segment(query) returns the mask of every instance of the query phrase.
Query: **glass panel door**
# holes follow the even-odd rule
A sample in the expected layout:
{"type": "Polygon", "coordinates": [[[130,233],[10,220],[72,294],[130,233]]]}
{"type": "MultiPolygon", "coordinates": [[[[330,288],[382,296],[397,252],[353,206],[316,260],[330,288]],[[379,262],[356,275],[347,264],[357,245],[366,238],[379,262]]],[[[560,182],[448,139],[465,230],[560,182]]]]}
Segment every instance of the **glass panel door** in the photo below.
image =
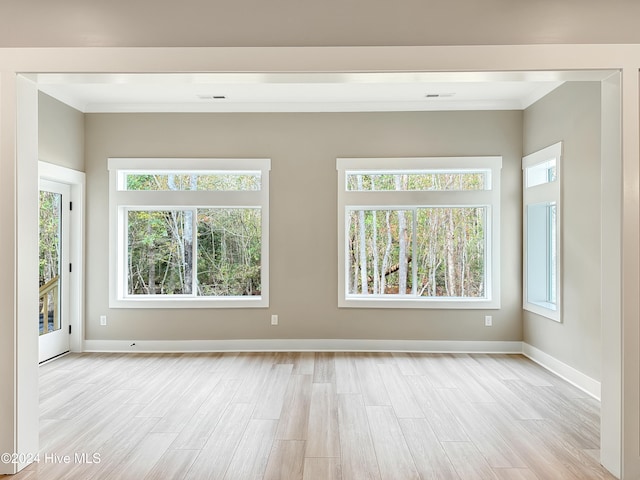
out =
{"type": "Polygon", "coordinates": [[[65,301],[68,289],[66,285],[68,268],[68,242],[66,237],[68,232],[69,186],[55,182],[41,180],[39,196],[39,309],[40,361],[44,361],[61,354],[69,350],[69,340],[68,323],[65,301]]]}

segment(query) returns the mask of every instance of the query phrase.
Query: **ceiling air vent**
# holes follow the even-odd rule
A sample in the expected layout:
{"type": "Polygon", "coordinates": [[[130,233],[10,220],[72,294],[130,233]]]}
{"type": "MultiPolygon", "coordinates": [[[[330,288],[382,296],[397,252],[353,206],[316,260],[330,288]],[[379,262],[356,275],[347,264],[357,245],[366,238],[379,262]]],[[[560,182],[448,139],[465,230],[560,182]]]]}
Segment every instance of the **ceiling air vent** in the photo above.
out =
{"type": "Polygon", "coordinates": [[[445,98],[452,97],[456,94],[452,93],[428,93],[424,96],[427,98],[445,98]]]}

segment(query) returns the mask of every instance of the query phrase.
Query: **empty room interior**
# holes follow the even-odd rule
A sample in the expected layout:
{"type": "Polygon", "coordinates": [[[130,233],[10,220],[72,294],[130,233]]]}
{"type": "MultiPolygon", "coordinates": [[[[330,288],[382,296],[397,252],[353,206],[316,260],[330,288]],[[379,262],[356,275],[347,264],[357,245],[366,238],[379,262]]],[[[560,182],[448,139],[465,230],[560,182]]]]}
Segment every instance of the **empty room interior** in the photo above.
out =
{"type": "MultiPolygon", "coordinates": [[[[547,72],[238,75],[36,74],[41,212],[48,180],[68,185],[72,205],[65,240],[71,247],[56,263],[80,263],[82,281],[65,271],[52,272],[65,294],[41,294],[40,339],[40,451],[42,456],[13,478],[318,478],[616,478],[600,465],[602,229],[603,109],[602,82],[616,76],[613,71],[547,72]],[[544,221],[538,223],[524,191],[555,184],[559,196],[530,202],[545,207],[544,221]],[[59,330],[65,333],[61,347],[42,343],[59,330]],[[175,260],[186,243],[192,255],[175,260]],[[60,319],[48,314],[60,302],[60,319]]],[[[40,245],[41,293],[51,282],[42,272],[53,247],[40,245]]],[[[40,237],[48,220],[40,213],[40,237]]]]}
{"type": "Polygon", "coordinates": [[[0,366],[0,478],[20,480],[181,479],[349,480],[356,479],[638,480],[640,473],[640,40],[638,1],[527,2],[517,6],[509,0],[296,2],[220,1],[55,2],[7,0],[0,7],[0,366]]]}

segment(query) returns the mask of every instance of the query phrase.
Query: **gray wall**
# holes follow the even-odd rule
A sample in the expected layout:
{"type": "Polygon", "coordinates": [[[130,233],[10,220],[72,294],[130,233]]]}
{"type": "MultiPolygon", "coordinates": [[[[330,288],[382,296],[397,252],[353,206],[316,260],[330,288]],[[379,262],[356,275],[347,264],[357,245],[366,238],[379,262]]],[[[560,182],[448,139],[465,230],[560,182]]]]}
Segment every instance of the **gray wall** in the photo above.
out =
{"type": "Polygon", "coordinates": [[[327,0],[319,2],[294,0],[281,0],[275,3],[262,0],[138,0],[134,1],[64,0],[1,0],[0,5],[0,46],[316,46],[366,45],[458,45],[580,43],[639,43],[640,37],[637,21],[640,16],[640,3],[636,0],[617,0],[610,2],[599,0],[559,1],[541,0],[431,0],[427,1],[405,0],[327,0]]]}
{"type": "Polygon", "coordinates": [[[601,291],[600,216],[600,116],[600,83],[567,83],[524,111],[524,155],[529,154],[559,141],[563,141],[564,153],[562,169],[562,282],[563,302],[562,323],[558,323],[528,312],[524,313],[524,341],[595,379],[600,380],[601,360],[601,342],[600,295],[601,291]]]}
{"type": "Polygon", "coordinates": [[[522,340],[521,301],[521,195],[522,111],[504,112],[448,112],[316,114],[86,114],[87,232],[86,339],[145,339],[332,338],[468,340],[522,340]],[[452,156],[456,155],[502,155],[502,309],[498,311],[351,309],[337,309],[337,195],[336,157],[379,156],[452,156]],[[107,158],[111,156],[218,157],[271,157],[270,238],[270,309],[198,309],[186,310],[108,309],[108,189],[107,158]],[[268,324],[271,313],[280,315],[280,325],[274,328],[268,324]],[[484,314],[494,315],[494,327],[483,327],[484,314]],[[100,314],[108,315],[109,327],[98,326],[100,314]]]}
{"type": "Polygon", "coordinates": [[[84,172],[84,114],[65,104],[41,92],[38,99],[39,107],[38,127],[39,143],[39,160],[84,172]]]}
{"type": "Polygon", "coordinates": [[[86,338],[95,339],[349,338],[459,340],[523,340],[596,379],[600,377],[600,211],[599,168],[600,95],[598,83],[567,83],[523,112],[463,112],[324,114],[84,114],[41,93],[40,98],[40,159],[78,170],[85,170],[85,142],[87,182],[87,259],[86,338]],[[431,155],[503,155],[502,230],[502,310],[496,311],[393,310],[337,309],[336,156],[427,156],[431,155]],[[108,180],[105,160],[110,156],[154,156],[271,157],[271,307],[267,309],[154,310],[108,309],[108,214],[108,180]],[[564,144],[563,185],[563,323],[557,323],[527,312],[521,313],[521,198],[520,157],[561,140],[564,144]],[[484,313],[494,314],[494,328],[482,327],[484,313]],[[271,313],[280,315],[280,326],[271,328],[268,321],[271,313]],[[109,316],[109,327],[97,326],[101,313],[109,316]]]}

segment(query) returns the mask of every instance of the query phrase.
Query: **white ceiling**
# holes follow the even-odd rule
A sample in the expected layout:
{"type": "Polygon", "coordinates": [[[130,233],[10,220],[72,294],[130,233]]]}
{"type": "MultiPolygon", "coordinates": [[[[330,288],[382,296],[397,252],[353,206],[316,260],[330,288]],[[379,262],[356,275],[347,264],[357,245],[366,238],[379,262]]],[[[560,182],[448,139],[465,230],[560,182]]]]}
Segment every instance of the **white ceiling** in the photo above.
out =
{"type": "Polygon", "coordinates": [[[606,76],[606,71],[557,72],[521,72],[335,73],[325,74],[297,73],[275,74],[241,73],[129,74],[38,74],[34,77],[41,91],[85,113],[110,112],[321,112],[388,111],[487,110],[519,110],[527,107],[565,82],[572,80],[600,80],[606,76]]]}

